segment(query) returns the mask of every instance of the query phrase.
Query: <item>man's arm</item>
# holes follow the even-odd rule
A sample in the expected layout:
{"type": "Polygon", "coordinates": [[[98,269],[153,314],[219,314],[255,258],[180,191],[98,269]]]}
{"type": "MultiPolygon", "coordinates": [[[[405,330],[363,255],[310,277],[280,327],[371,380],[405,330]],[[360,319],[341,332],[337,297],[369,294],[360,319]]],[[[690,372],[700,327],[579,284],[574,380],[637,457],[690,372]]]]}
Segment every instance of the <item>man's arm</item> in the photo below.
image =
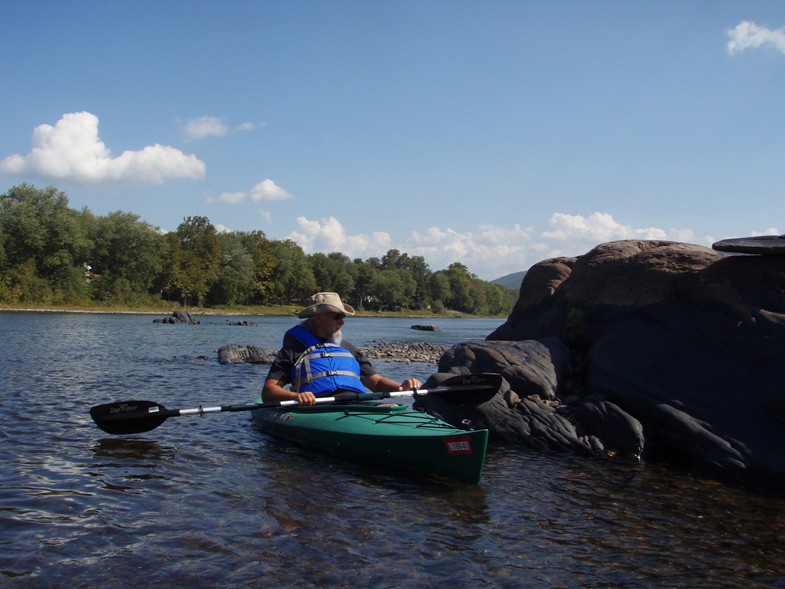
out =
{"type": "Polygon", "coordinates": [[[405,379],[401,384],[377,373],[372,375],[362,377],[363,384],[373,392],[394,392],[408,390],[413,390],[421,386],[420,380],[413,378],[405,379]]]}
{"type": "Polygon", "coordinates": [[[265,382],[262,391],[262,400],[266,403],[271,403],[292,400],[296,401],[302,405],[314,405],[316,402],[316,398],[311,392],[307,391],[300,393],[296,393],[284,388],[287,382],[274,378],[268,378],[265,382]]]}

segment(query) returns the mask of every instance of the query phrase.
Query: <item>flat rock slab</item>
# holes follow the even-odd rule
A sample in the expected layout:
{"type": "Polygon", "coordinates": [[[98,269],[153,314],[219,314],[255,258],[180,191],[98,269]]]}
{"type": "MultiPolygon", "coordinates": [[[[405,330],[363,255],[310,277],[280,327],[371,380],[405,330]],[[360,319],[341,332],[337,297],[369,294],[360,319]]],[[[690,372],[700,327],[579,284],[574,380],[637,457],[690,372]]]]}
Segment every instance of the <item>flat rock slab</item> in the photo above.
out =
{"type": "Polygon", "coordinates": [[[754,237],[736,238],[728,239],[719,241],[712,244],[714,250],[731,253],[739,253],[765,255],[785,255],[785,234],[783,235],[771,235],[754,237]]]}

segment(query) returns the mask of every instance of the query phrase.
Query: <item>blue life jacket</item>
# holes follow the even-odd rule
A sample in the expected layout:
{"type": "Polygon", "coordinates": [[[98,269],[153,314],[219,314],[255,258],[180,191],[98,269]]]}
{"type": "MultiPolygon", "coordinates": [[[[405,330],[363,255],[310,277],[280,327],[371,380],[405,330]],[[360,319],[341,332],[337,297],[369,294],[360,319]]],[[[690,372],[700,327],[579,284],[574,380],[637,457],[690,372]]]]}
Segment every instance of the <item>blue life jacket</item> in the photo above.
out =
{"type": "Polygon", "coordinates": [[[351,352],[337,344],[330,342],[322,342],[312,333],[302,325],[297,325],[286,332],[306,346],[306,350],[298,358],[291,370],[292,391],[298,392],[309,391],[318,396],[338,390],[350,390],[363,394],[367,392],[360,379],[360,364],[351,352]]]}

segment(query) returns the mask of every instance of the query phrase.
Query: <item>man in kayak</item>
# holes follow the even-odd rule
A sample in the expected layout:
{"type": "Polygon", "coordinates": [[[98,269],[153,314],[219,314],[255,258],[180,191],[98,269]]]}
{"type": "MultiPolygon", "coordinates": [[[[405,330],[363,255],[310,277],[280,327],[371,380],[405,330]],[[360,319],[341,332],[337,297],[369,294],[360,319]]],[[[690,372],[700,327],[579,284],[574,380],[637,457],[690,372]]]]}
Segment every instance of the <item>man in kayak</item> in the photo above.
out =
{"type": "Polygon", "coordinates": [[[346,391],[365,393],[367,388],[375,392],[390,392],[416,389],[422,385],[418,379],[410,378],[398,383],[377,373],[367,358],[352,344],[342,339],[341,329],[346,316],[356,314],[352,307],[343,303],[336,292],[319,292],[310,297],[310,304],[299,313],[302,322],[285,333],[282,346],[270,368],[262,392],[263,402],[275,402],[295,400],[302,405],[315,405],[317,396],[332,396],[335,392],[346,391]]]}

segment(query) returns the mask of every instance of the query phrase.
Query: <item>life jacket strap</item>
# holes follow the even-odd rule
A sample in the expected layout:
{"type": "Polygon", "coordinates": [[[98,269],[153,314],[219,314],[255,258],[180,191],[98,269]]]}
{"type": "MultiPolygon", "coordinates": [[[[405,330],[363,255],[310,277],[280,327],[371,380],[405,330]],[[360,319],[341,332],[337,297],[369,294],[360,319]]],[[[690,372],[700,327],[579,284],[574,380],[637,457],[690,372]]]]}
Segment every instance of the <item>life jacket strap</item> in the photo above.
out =
{"type": "Polygon", "coordinates": [[[323,377],[332,376],[350,376],[359,379],[360,375],[356,373],[351,371],[334,370],[330,370],[319,373],[310,374],[307,382],[311,382],[316,379],[323,377]]]}

